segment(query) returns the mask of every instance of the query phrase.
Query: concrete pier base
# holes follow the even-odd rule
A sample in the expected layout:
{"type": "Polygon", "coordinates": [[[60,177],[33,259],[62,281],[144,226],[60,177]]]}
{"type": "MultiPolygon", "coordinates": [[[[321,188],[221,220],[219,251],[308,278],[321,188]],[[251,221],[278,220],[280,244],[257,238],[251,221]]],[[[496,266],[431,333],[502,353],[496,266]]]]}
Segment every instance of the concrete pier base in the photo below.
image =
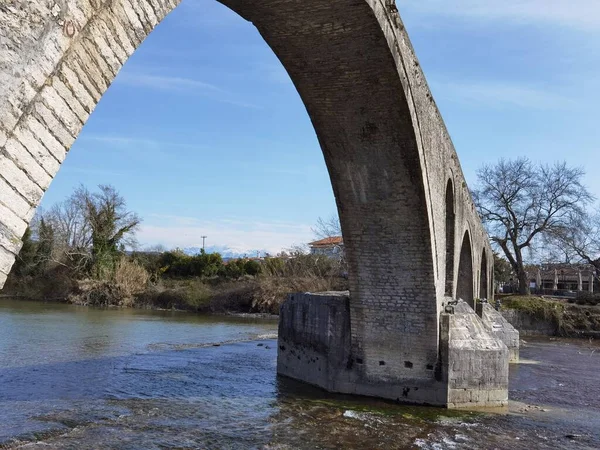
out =
{"type": "Polygon", "coordinates": [[[518,363],[519,359],[519,352],[520,338],[519,331],[504,318],[501,313],[497,311],[488,303],[478,303],[476,307],[477,309],[477,313],[486,327],[487,331],[493,336],[501,340],[507,347],[509,351],[509,363],[518,363]]]}
{"type": "Polygon", "coordinates": [[[487,328],[476,313],[467,303],[460,301],[454,308],[454,313],[445,313],[441,315],[441,356],[444,375],[442,381],[447,384],[448,391],[446,407],[451,408],[463,408],[500,407],[508,405],[508,386],[509,354],[508,349],[502,341],[488,332],[487,328]]]}
{"type": "Polygon", "coordinates": [[[304,293],[290,295],[281,307],[280,314],[277,370],[279,374],[318,386],[330,392],[385,398],[407,403],[436,405],[452,408],[506,407],[508,400],[508,348],[500,339],[492,335],[475,312],[463,301],[452,308],[453,312],[442,313],[440,319],[439,361],[436,368],[432,368],[429,378],[411,378],[389,377],[382,379],[374,376],[366,370],[361,358],[353,354],[350,321],[350,301],[347,293],[329,293],[315,294],[304,293]]]}

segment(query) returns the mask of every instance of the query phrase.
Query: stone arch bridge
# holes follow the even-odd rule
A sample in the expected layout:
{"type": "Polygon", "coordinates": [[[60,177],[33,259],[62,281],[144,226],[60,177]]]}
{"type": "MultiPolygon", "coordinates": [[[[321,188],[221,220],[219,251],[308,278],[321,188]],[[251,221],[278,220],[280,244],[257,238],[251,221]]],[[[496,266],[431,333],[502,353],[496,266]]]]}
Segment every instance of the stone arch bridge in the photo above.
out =
{"type": "MultiPolygon", "coordinates": [[[[245,19],[253,23],[283,64],[301,96],[315,128],[328,168],[340,215],[349,265],[350,295],[342,301],[350,349],[344,355],[345,379],[311,380],[286,363],[285,344],[280,345],[280,372],[308,380],[331,390],[403,399],[407,401],[458,406],[465,404],[503,404],[506,400],[506,349],[487,333],[495,353],[469,357],[470,371],[479,370],[476,381],[459,386],[454,382],[464,375],[451,374],[452,319],[474,315],[467,305],[458,305],[454,315],[444,311],[450,298],[462,298],[474,308],[476,298],[492,298],[493,259],[487,236],[479,220],[453,146],[393,0],[219,0],[245,19]],[[490,374],[477,365],[482,358],[492,358],[488,365],[500,375],[490,374]],[[453,397],[453,387],[468,393],[453,397]]],[[[44,194],[90,114],[127,59],[159,22],[177,6],[180,0],[41,0],[1,3],[0,9],[0,288],[4,283],[21,245],[22,236],[44,194]]],[[[480,336],[473,329],[466,350],[473,352],[480,336]]],[[[302,325],[290,323],[287,329],[302,334],[302,325]]],[[[288,313],[288,319],[300,311],[299,307],[288,313]]],[[[333,355],[325,356],[332,368],[333,355]]]]}

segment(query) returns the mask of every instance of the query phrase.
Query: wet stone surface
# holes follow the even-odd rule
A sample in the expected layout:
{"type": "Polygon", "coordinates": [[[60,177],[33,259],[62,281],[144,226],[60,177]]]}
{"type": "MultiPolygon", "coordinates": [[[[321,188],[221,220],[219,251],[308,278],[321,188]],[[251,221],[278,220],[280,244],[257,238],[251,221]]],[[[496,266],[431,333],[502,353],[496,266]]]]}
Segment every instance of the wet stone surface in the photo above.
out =
{"type": "Polygon", "coordinates": [[[277,328],[273,322],[196,318],[169,313],[85,310],[81,308],[0,303],[0,442],[5,448],[140,449],[193,448],[236,449],[253,448],[276,449],[332,448],[513,449],[600,449],[600,399],[596,374],[600,373],[600,345],[584,340],[526,340],[521,349],[522,364],[511,366],[511,403],[508,411],[492,413],[446,411],[441,409],[398,405],[389,402],[332,395],[275,375],[276,341],[265,338],[277,328]]]}

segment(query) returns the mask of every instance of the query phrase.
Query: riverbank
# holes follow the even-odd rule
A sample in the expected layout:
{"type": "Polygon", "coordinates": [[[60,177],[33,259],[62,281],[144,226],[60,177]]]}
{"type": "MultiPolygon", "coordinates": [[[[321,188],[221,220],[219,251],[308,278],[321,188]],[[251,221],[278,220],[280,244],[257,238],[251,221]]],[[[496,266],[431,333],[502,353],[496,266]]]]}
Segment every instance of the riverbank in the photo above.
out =
{"type": "Polygon", "coordinates": [[[161,278],[144,286],[137,292],[128,292],[117,283],[91,279],[77,280],[69,280],[58,283],[53,279],[42,277],[19,280],[9,280],[2,293],[3,297],[21,300],[46,301],[86,306],[132,308],[140,309],[185,311],[197,313],[230,314],[277,315],[281,304],[290,292],[318,292],[348,289],[347,280],[340,277],[327,277],[307,276],[301,277],[247,276],[236,280],[225,280],[218,278],[206,279],[193,277],[183,278],[161,278]]]}
{"type": "Polygon", "coordinates": [[[501,297],[501,313],[523,336],[540,335],[569,337],[600,338],[600,305],[592,304],[579,304],[566,299],[549,298],[533,296],[526,297],[520,296],[501,297]]]}

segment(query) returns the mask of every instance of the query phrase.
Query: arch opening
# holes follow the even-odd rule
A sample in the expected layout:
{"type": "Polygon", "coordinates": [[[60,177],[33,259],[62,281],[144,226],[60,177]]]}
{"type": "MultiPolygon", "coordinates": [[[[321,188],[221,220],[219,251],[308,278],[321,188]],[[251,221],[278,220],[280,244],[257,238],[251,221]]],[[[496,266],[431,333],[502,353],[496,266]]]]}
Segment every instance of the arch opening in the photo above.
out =
{"type": "Polygon", "coordinates": [[[457,288],[457,298],[465,301],[474,309],[474,277],[471,242],[469,233],[467,230],[462,242],[459,264],[457,288]]]}
{"type": "Polygon", "coordinates": [[[445,295],[451,297],[453,296],[454,288],[454,267],[455,245],[455,223],[456,221],[455,212],[454,193],[452,181],[450,179],[447,184],[445,200],[446,212],[446,223],[445,227],[446,233],[446,267],[445,290],[445,295]]]}
{"type": "MultiPolygon", "coordinates": [[[[377,350],[382,359],[395,359],[399,349],[420,348],[422,353],[413,361],[415,367],[398,369],[413,378],[432,378],[427,367],[435,363],[438,355],[438,323],[433,245],[422,161],[411,109],[395,57],[397,49],[388,25],[398,19],[382,2],[335,0],[287,0],[218,0],[253,24],[288,72],[309,114],[325,158],[338,208],[344,240],[350,285],[354,351],[359,355],[377,350]],[[395,347],[379,345],[384,342],[396,342],[395,347]]],[[[53,62],[55,68],[39,86],[36,94],[23,109],[19,133],[36,135],[41,141],[30,140],[45,154],[53,154],[51,173],[44,175],[43,188],[28,191],[27,173],[15,181],[15,189],[5,195],[27,195],[27,201],[12,202],[0,191],[0,202],[18,206],[19,222],[15,234],[23,235],[25,221],[31,218],[31,207],[36,207],[69,148],[93,109],[125,62],[157,24],[177,5],[179,1],[115,0],[108,5],[102,4],[64,41],[53,62]]],[[[371,375],[387,376],[388,368],[366,362],[371,375]]],[[[41,45],[38,54],[31,53],[31,60],[48,61],[41,45]]],[[[412,59],[411,50],[403,49],[412,59]]]]}
{"type": "Polygon", "coordinates": [[[488,288],[489,284],[488,280],[489,276],[487,258],[487,253],[485,248],[482,253],[482,256],[479,285],[480,287],[479,299],[489,299],[489,290],[488,288]]]}

